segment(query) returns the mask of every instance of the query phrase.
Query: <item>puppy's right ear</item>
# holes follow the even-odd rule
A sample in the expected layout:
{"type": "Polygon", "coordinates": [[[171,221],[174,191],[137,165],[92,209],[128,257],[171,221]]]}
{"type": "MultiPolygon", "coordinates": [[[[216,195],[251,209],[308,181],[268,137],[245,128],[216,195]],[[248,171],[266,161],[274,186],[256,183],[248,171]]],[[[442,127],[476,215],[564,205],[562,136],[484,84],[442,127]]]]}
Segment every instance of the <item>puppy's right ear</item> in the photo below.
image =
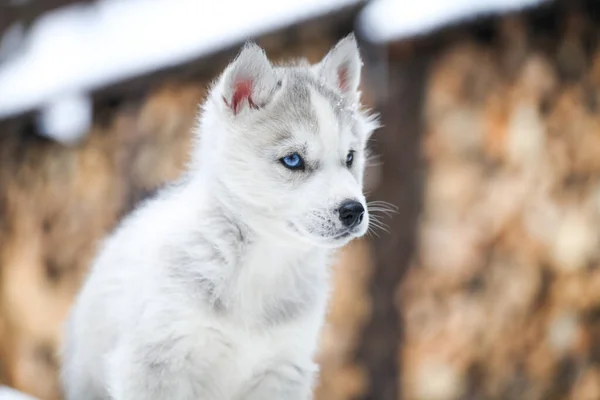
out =
{"type": "Polygon", "coordinates": [[[263,49],[254,43],[250,42],[245,45],[240,53],[234,61],[228,66],[223,75],[223,100],[228,109],[230,109],[233,115],[237,115],[243,111],[249,109],[256,109],[265,105],[270,99],[274,90],[277,86],[277,76],[263,49]]]}

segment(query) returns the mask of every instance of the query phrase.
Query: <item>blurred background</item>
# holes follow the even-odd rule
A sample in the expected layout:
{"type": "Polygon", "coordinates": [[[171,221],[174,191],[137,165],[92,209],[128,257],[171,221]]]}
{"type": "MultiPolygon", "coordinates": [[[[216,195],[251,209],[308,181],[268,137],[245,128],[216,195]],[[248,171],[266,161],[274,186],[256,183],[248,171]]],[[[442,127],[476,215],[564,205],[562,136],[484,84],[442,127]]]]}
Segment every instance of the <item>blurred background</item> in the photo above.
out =
{"type": "Polygon", "coordinates": [[[383,126],[369,143],[376,155],[365,174],[369,198],[395,204],[398,212],[381,219],[388,226],[344,248],[335,266],[333,298],[318,357],[323,372],[316,391],[317,400],[375,400],[600,399],[600,2],[579,0],[289,0],[285,1],[115,0],[0,0],[0,383],[43,400],[61,400],[57,379],[57,355],[63,322],[100,240],[139,202],[163,184],[178,177],[187,159],[191,130],[208,83],[224,68],[247,38],[255,39],[274,60],[303,57],[318,62],[337,40],[354,30],[364,59],[363,101],[381,114],[383,126]]]}

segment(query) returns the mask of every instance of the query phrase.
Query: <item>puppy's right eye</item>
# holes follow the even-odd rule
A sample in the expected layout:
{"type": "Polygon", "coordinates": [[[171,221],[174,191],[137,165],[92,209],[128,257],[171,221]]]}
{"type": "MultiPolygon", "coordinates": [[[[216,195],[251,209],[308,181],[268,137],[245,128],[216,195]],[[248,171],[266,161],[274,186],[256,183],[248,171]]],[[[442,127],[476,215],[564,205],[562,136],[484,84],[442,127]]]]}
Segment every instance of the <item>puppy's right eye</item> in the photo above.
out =
{"type": "Polygon", "coordinates": [[[304,170],[305,166],[303,158],[297,153],[292,153],[280,159],[280,162],[287,168],[291,170],[304,170]]]}

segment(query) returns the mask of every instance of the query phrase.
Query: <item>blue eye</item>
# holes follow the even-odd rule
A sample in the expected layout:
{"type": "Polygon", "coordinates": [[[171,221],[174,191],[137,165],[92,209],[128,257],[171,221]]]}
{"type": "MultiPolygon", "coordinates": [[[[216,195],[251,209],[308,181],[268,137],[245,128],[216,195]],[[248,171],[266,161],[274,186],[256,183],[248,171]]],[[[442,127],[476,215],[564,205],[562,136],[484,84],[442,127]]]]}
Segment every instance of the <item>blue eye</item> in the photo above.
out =
{"type": "Polygon", "coordinates": [[[352,166],[354,158],[354,152],[353,150],[349,152],[346,159],[346,165],[349,169],[352,166]]]}
{"type": "Polygon", "coordinates": [[[289,169],[294,170],[303,170],[304,168],[304,162],[301,156],[297,153],[292,153],[280,159],[281,163],[286,167],[289,169]]]}

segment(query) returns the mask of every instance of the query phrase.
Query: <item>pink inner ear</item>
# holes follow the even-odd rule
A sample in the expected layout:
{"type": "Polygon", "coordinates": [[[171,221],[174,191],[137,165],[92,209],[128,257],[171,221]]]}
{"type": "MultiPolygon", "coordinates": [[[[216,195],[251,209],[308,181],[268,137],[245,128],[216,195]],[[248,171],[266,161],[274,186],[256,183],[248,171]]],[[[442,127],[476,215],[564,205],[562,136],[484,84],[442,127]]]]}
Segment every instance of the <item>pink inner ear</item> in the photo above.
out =
{"type": "Polygon", "coordinates": [[[347,67],[341,67],[339,68],[338,69],[338,84],[342,92],[347,92],[349,88],[348,85],[348,71],[347,67]]]}
{"type": "Polygon", "coordinates": [[[255,104],[252,99],[252,80],[242,80],[235,83],[235,87],[230,104],[224,97],[224,102],[232,109],[235,115],[237,115],[244,101],[247,100],[250,107],[253,108],[258,108],[255,104]]]}

